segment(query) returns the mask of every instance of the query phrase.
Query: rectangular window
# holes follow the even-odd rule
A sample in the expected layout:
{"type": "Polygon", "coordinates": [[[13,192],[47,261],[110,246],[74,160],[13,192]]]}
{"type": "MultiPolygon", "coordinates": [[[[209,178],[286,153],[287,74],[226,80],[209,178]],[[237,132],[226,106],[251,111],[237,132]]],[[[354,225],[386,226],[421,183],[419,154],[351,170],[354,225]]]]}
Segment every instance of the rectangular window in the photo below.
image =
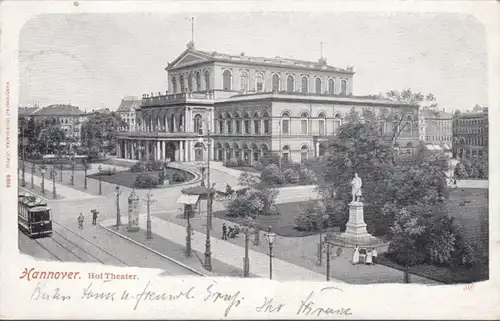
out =
{"type": "Polygon", "coordinates": [[[269,120],[264,120],[264,134],[268,134],[269,132],[269,120]]]}
{"type": "Polygon", "coordinates": [[[282,134],[289,134],[289,120],[282,120],[282,134]]]}
{"type": "Polygon", "coordinates": [[[237,134],[241,133],[241,122],[240,120],[236,120],[236,132],[237,134]]]}
{"type": "Polygon", "coordinates": [[[260,120],[254,120],[254,128],[255,134],[260,134],[260,120]]]}
{"type": "Polygon", "coordinates": [[[306,135],[307,133],[307,120],[301,120],[301,134],[306,135]]]}
{"type": "Polygon", "coordinates": [[[245,120],[244,123],[245,130],[245,134],[250,134],[250,122],[249,120],[245,120]]]}

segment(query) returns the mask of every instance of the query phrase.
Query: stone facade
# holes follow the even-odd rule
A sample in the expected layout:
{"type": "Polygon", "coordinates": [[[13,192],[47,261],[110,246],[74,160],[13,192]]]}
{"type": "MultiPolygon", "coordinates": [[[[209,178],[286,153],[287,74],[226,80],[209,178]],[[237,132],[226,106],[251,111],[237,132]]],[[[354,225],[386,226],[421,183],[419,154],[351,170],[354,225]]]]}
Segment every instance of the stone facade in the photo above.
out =
{"type": "Polygon", "coordinates": [[[371,96],[361,97],[352,95],[354,71],[351,67],[344,69],[328,66],[324,57],[317,62],[310,62],[280,58],[263,58],[241,55],[235,56],[199,51],[191,47],[166,67],[170,92],[145,94],[142,99],[140,109],[136,110],[136,130],[118,133],[118,155],[125,158],[142,159],[150,158],[183,161],[201,161],[207,159],[210,145],[211,158],[218,161],[241,160],[251,164],[268,153],[282,153],[283,158],[299,162],[314,156],[325,155],[327,137],[335,134],[347,115],[353,109],[360,113],[366,108],[373,109],[380,120],[381,132],[390,140],[396,127],[406,124],[399,137],[397,144],[401,150],[411,153],[418,145],[418,106],[404,104],[371,96]],[[201,129],[204,137],[199,137],[201,129]]]}
{"type": "Polygon", "coordinates": [[[488,129],[489,125],[488,116],[488,108],[476,106],[473,110],[464,112],[456,111],[453,116],[453,156],[462,159],[470,159],[474,157],[487,156],[488,154],[488,129]]]}

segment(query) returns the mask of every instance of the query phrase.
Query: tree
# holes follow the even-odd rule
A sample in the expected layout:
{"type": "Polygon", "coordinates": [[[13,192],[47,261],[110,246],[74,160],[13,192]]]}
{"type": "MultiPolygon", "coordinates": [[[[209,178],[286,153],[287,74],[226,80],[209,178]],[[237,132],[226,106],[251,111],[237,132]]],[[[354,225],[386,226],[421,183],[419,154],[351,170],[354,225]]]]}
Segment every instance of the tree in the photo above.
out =
{"type": "Polygon", "coordinates": [[[126,126],[126,124],[117,113],[112,112],[111,114],[102,114],[98,113],[92,116],[83,123],[81,135],[82,139],[82,145],[86,147],[90,151],[95,151],[112,150],[116,144],[116,133],[121,126],[126,126]]]}
{"type": "Polygon", "coordinates": [[[241,173],[238,179],[238,183],[241,187],[242,186],[252,187],[260,183],[260,179],[257,175],[246,172],[242,172],[244,173],[241,173]]]}
{"type": "Polygon", "coordinates": [[[59,154],[61,148],[61,144],[65,139],[65,133],[62,129],[58,124],[51,124],[46,127],[42,129],[38,137],[38,149],[41,153],[48,154],[59,154]]]}

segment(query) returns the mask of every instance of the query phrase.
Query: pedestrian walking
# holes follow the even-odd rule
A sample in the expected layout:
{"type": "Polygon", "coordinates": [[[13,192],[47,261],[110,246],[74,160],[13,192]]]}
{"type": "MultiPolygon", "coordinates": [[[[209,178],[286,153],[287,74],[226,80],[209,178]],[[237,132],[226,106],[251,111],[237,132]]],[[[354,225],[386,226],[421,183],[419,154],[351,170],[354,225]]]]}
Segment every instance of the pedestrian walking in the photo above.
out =
{"type": "Polygon", "coordinates": [[[377,256],[378,254],[376,248],[372,248],[372,257],[374,266],[376,263],[377,265],[377,256]]]}
{"type": "Polygon", "coordinates": [[[225,223],[223,223],[222,228],[222,238],[223,240],[227,240],[227,227],[225,223]]]}
{"type": "Polygon", "coordinates": [[[98,211],[94,210],[92,212],[92,225],[96,226],[97,225],[98,211]]]}
{"type": "Polygon", "coordinates": [[[371,265],[373,262],[373,254],[372,250],[368,250],[367,255],[366,253],[366,257],[365,264],[367,265],[371,265]]]}
{"type": "Polygon", "coordinates": [[[83,227],[84,217],[82,213],[81,212],[77,220],[78,222],[79,228],[82,229],[83,229],[83,227]]]}

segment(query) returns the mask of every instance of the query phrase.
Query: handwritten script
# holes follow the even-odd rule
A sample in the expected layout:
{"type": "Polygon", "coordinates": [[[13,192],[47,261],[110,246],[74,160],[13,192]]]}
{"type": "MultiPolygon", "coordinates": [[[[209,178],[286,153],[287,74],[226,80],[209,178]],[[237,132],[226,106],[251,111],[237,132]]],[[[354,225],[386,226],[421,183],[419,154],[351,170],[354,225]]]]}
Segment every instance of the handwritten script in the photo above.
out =
{"type": "Polygon", "coordinates": [[[335,287],[324,288],[319,291],[311,291],[291,302],[284,301],[278,297],[273,297],[265,293],[248,292],[247,299],[244,290],[229,291],[215,282],[207,286],[195,286],[187,285],[180,290],[165,291],[149,282],[137,293],[126,289],[120,289],[121,284],[113,283],[113,286],[109,286],[109,281],[100,282],[92,280],[79,290],[65,291],[59,287],[51,287],[41,281],[37,283],[30,297],[31,301],[56,301],[60,302],[77,301],[82,302],[96,301],[104,304],[116,302],[130,302],[131,310],[135,311],[141,308],[143,304],[157,303],[163,305],[168,302],[178,302],[185,306],[192,305],[193,309],[199,309],[203,307],[212,311],[219,308],[224,317],[230,316],[232,312],[243,307],[248,311],[249,306],[252,313],[272,315],[277,315],[287,312],[302,317],[351,316],[353,313],[350,307],[335,306],[335,297],[343,294],[342,290],[335,287]],[[328,302],[328,306],[323,305],[319,302],[328,302]],[[103,289],[106,283],[106,289],[112,289],[111,291],[103,289]]]}

